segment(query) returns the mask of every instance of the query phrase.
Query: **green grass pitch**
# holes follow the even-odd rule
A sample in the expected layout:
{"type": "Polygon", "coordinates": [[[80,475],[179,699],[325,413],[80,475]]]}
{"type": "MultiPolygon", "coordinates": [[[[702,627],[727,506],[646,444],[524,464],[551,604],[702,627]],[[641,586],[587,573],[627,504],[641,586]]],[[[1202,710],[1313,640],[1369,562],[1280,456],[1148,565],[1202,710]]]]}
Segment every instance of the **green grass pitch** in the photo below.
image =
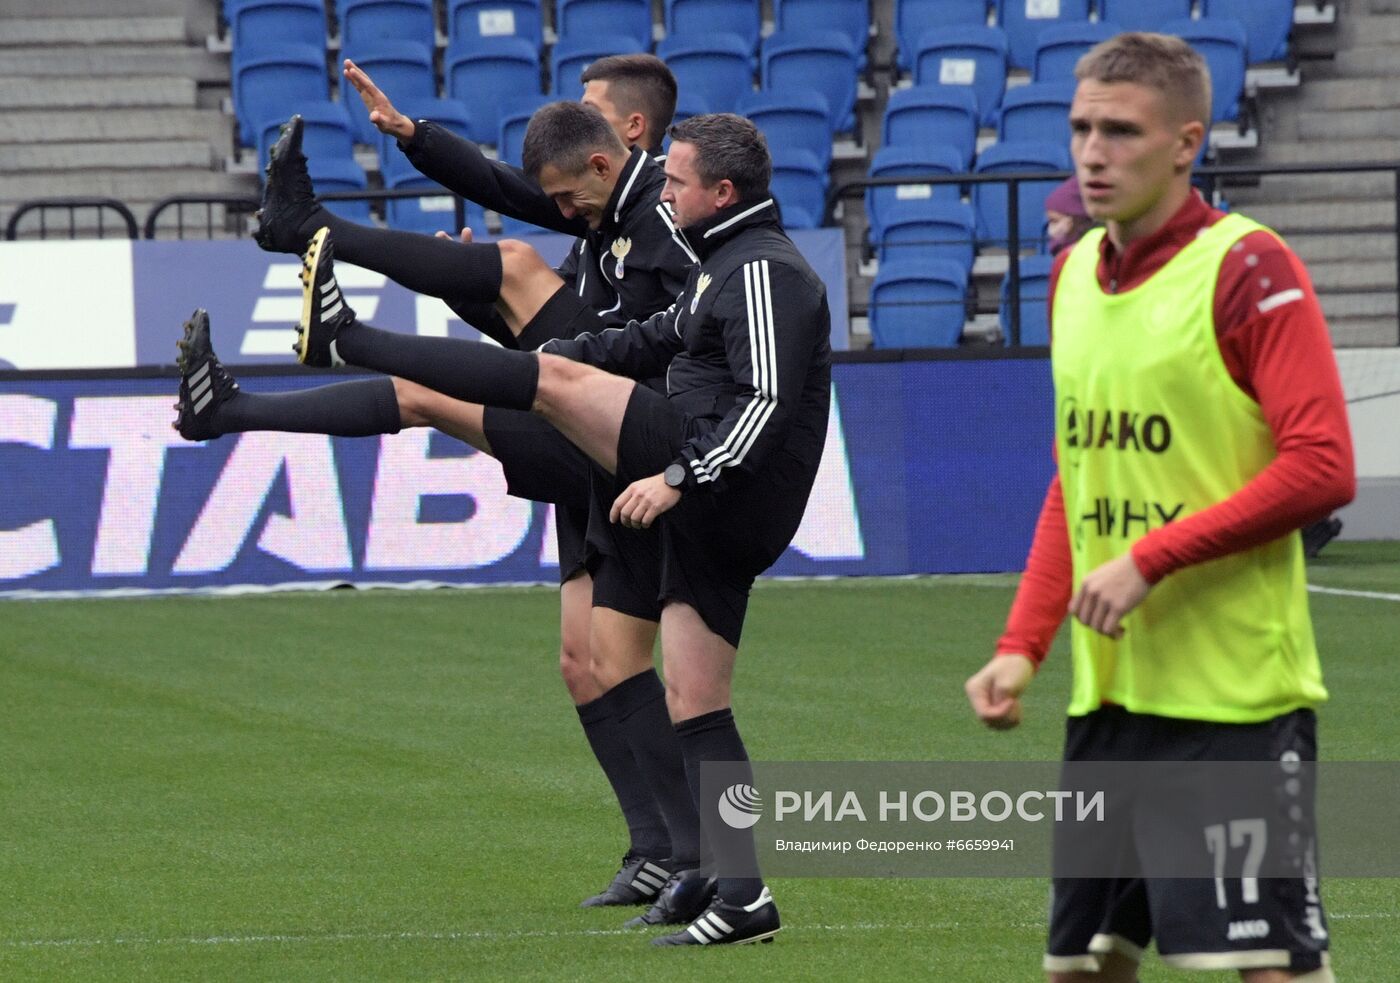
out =
{"type": "MultiPolygon", "coordinates": [[[[670,980],[922,979],[961,982],[1038,980],[1046,901],[1044,880],[783,880],[772,883],[787,926],[774,945],[725,951],[655,951],[617,926],[630,911],[578,910],[577,900],[606,883],[624,846],[623,831],[557,675],[556,593],[545,588],[0,603],[0,980],[560,980],[655,976],[670,980]]],[[[972,578],[763,584],[755,593],[736,684],[736,709],[752,754],[761,759],[1044,759],[1057,757],[1068,681],[1063,639],[1033,689],[1021,729],[996,735],[975,724],[965,707],[960,684],[986,658],[1010,600],[1014,577],[972,578]]],[[[1314,593],[1311,600],[1333,702],[1320,714],[1324,757],[1351,760],[1397,760],[1393,681],[1400,602],[1314,593]]],[[[1324,880],[1339,980],[1393,981],[1400,963],[1400,881],[1324,880]]],[[[1310,571],[1310,583],[1359,591],[1400,592],[1400,544],[1332,544],[1310,571]]],[[[1149,957],[1141,979],[1233,980],[1233,974],[1176,974],[1149,957]]]]}

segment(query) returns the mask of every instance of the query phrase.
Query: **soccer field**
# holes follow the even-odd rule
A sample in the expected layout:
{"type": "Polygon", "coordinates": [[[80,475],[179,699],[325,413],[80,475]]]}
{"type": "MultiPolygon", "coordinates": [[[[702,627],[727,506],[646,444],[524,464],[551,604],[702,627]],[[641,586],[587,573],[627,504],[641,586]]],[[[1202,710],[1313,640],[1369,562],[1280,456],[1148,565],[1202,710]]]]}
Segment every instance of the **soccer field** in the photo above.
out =
{"type": "MultiPolygon", "coordinates": [[[[301,593],[232,598],[187,597],[0,603],[0,703],[4,752],[0,780],[0,980],[240,980],[601,979],[664,974],[662,979],[1038,981],[1047,891],[1045,880],[776,880],[772,884],[786,927],[774,944],[721,951],[658,951],[618,927],[631,909],[578,910],[576,901],[604,885],[625,845],[624,830],[557,675],[556,591],[542,589],[301,593]]],[[[736,707],[750,752],[758,760],[1033,760],[1057,758],[1069,678],[1063,638],[1032,690],[1020,730],[993,735],[967,712],[960,685],[988,656],[1013,592],[1012,576],[762,584],[753,599],[736,685],[736,707]]],[[[1397,598],[1314,593],[1311,601],[1332,702],[1320,712],[1323,757],[1344,760],[1398,760],[1393,679],[1400,627],[1397,598]]],[[[1400,976],[1400,881],[1324,880],[1339,980],[1380,982],[1400,976]]],[[[1400,593],[1400,544],[1332,544],[1310,570],[1310,584],[1359,592],[1400,593]]],[[[1150,956],[1141,979],[1234,980],[1233,974],[1173,974],[1150,956]]]]}

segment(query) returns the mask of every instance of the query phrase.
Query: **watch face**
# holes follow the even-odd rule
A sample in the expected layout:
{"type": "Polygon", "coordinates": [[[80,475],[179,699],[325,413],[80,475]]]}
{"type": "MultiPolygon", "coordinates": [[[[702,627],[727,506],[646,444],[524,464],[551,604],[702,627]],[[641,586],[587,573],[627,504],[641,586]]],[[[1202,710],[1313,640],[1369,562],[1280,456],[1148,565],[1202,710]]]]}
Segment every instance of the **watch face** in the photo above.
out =
{"type": "Polygon", "coordinates": [[[663,474],[666,484],[671,487],[679,487],[683,484],[685,476],[684,468],[680,464],[674,463],[667,467],[663,474]]]}

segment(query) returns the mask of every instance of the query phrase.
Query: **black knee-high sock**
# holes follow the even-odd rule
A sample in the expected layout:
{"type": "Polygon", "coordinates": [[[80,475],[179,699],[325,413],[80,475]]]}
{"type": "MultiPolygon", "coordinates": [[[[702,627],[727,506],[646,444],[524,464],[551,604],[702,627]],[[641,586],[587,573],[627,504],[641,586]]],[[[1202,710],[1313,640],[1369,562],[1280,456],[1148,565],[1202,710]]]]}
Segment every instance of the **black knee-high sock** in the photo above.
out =
{"type": "MultiPolygon", "coordinates": [[[[685,760],[687,775],[697,807],[715,813],[708,817],[711,829],[718,829],[718,802],[702,804],[700,783],[701,775],[700,765],[705,761],[742,762],[743,782],[751,785],[753,780],[747,752],[730,709],[726,708],[676,723],[675,727],[685,760]]],[[[762,879],[749,876],[736,876],[735,871],[757,871],[757,863],[752,831],[732,831],[723,826],[726,839],[716,858],[719,896],[731,904],[748,904],[758,897],[762,888],[762,879]]]]}
{"type": "Polygon", "coordinates": [[[506,350],[482,343],[460,339],[417,336],[377,329],[357,321],[340,328],[334,343],[336,352],[348,363],[413,381],[443,394],[470,402],[507,409],[529,410],[534,402],[538,380],[538,357],[533,353],[506,350]]]}
{"type": "Polygon", "coordinates": [[[499,297],[502,283],[502,263],[500,249],[495,243],[468,243],[421,234],[361,225],[320,208],[302,227],[307,239],[323,225],[330,228],[336,259],[384,274],[411,291],[439,298],[453,297],[471,301],[493,302],[499,297]]]}
{"type": "Polygon", "coordinates": [[[664,686],[654,670],[647,670],[623,681],[599,698],[612,712],[665,818],[672,845],[672,869],[694,868],[699,862],[700,844],[699,818],[687,779],[680,745],[667,711],[664,686]]]}
{"type": "Polygon", "coordinates": [[[392,379],[380,377],[333,384],[280,394],[249,393],[242,390],[215,410],[212,423],[219,432],[272,431],[327,434],[337,436],[365,436],[394,433],[400,431],[400,415],[392,379]]]}
{"type": "Polygon", "coordinates": [[[576,707],[584,731],[594,755],[612,787],[628,827],[630,839],[630,852],[651,859],[665,859],[671,855],[671,843],[663,817],[620,727],[610,712],[604,699],[600,698],[576,707]]]}

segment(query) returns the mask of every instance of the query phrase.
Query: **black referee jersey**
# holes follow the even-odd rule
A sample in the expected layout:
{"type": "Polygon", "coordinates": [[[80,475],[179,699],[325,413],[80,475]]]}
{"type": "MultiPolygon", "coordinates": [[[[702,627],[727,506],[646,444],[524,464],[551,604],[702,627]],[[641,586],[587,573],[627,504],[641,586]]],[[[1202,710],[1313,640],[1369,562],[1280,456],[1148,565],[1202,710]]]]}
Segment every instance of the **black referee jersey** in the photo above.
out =
{"type": "MultiPolygon", "coordinates": [[[[698,261],[677,233],[668,208],[659,201],[665,178],[661,166],[640,148],[633,148],[617,182],[598,229],[590,230],[584,219],[566,219],[554,201],[519,168],[487,158],[476,145],[429,121],[418,121],[411,142],[399,145],[410,161],[422,173],[455,192],[490,209],[543,228],[578,236],[568,255],[556,271],[585,306],[599,315],[601,327],[619,326],[631,319],[644,319],[666,308],[683,286],[690,268],[698,261]]],[[[546,339],[532,338],[527,329],[518,346],[530,350],[546,339]]]]}
{"type": "Polygon", "coordinates": [[[687,415],[689,436],[677,460],[686,468],[685,494],[728,495],[743,488],[745,501],[760,497],[772,511],[770,547],[775,558],[795,532],[820,463],[827,427],[831,386],[830,319],[825,287],[782,229],[772,199],[755,204],[739,203],[682,232],[701,262],[669,309],[646,320],[545,344],[542,349],[639,380],[665,372],[667,397],[687,415]]]}

